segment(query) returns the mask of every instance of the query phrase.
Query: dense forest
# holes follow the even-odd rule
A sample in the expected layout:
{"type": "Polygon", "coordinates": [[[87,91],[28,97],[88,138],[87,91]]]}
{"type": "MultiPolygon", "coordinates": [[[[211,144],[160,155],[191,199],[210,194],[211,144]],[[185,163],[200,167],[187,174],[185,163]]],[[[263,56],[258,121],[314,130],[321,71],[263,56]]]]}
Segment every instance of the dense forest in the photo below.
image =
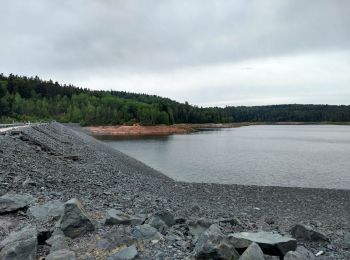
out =
{"type": "Polygon", "coordinates": [[[286,122],[290,121],[309,122],[350,122],[350,106],[312,105],[281,105],[246,107],[245,106],[235,107],[230,106],[225,108],[213,107],[200,107],[191,105],[187,103],[180,103],[167,98],[151,95],[130,93],[121,91],[94,91],[69,85],[62,85],[57,82],[41,80],[37,77],[27,77],[12,75],[6,76],[0,73],[0,122],[54,120],[62,122],[75,122],[85,125],[96,125],[129,124],[139,123],[144,125],[184,123],[219,123],[242,122],[286,122]]]}

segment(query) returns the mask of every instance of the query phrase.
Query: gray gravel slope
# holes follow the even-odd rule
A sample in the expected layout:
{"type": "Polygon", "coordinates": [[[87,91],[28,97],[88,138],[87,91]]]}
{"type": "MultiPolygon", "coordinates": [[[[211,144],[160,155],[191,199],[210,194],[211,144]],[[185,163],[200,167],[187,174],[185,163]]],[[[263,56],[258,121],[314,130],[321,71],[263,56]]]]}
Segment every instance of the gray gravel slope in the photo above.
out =
{"type": "Polygon", "coordinates": [[[43,126],[34,126],[0,135],[0,195],[10,192],[28,193],[44,201],[51,200],[59,200],[66,201],[74,197],[80,198],[90,213],[97,219],[101,218],[105,210],[111,208],[121,208],[129,214],[151,213],[161,209],[168,209],[175,212],[176,216],[188,219],[204,218],[211,220],[227,217],[237,217],[241,223],[239,230],[273,230],[286,235],[295,223],[304,223],[316,226],[333,240],[330,248],[317,244],[306,244],[310,249],[327,251],[325,258],[346,259],[349,253],[341,248],[343,235],[350,231],[350,190],[340,190],[270,187],[190,183],[176,182],[142,163],[124,154],[106,146],[77,127],[67,127],[57,123],[51,123],[43,126]]]}

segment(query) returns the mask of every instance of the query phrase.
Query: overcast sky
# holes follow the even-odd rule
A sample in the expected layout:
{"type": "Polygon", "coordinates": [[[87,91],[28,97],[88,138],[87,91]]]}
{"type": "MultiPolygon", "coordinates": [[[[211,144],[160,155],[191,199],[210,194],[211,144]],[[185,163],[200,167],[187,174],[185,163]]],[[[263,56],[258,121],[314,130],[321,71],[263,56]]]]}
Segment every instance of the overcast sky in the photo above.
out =
{"type": "Polygon", "coordinates": [[[279,104],[283,103],[350,104],[350,0],[137,0],[0,0],[0,72],[32,76],[37,75],[42,78],[94,89],[111,89],[154,94],[202,106],[249,105],[279,104]]]}

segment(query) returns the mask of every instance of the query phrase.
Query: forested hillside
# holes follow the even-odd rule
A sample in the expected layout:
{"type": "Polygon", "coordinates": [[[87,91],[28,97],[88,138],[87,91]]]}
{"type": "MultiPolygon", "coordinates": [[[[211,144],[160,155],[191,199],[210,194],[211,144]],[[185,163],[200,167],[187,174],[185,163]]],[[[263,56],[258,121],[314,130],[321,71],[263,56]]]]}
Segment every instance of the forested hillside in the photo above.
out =
{"type": "Polygon", "coordinates": [[[12,75],[6,76],[0,73],[0,122],[22,121],[55,120],[62,122],[76,122],[86,125],[130,124],[137,123],[146,125],[153,124],[196,123],[259,122],[299,121],[308,122],[318,122],[322,121],[337,122],[350,122],[350,106],[308,105],[282,105],[247,107],[230,107],[220,108],[216,107],[204,108],[190,105],[186,103],[180,103],[169,99],[151,95],[130,93],[121,91],[93,91],[75,87],[71,85],[61,85],[57,82],[43,81],[37,77],[31,78],[12,75]]]}

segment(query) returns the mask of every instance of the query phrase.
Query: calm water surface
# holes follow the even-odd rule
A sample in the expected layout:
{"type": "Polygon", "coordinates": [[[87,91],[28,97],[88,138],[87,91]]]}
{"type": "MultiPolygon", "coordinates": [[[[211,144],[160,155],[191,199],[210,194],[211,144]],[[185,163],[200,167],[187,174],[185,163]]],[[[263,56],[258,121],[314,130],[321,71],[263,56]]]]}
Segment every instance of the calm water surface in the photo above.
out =
{"type": "Polygon", "coordinates": [[[143,162],[176,180],[192,182],[207,182],[231,184],[306,187],[318,187],[350,189],[350,126],[320,125],[308,126],[253,126],[229,129],[202,131],[187,135],[175,135],[163,137],[126,138],[102,139],[109,145],[143,162]]]}

